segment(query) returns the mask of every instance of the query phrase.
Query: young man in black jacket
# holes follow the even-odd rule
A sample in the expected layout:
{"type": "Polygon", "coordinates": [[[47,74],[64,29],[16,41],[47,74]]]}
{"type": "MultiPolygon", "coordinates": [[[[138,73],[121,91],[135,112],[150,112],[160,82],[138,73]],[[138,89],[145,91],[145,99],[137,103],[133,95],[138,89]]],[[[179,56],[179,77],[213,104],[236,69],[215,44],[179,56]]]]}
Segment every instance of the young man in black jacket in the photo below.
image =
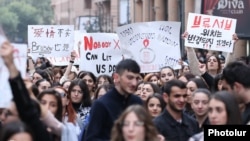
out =
{"type": "Polygon", "coordinates": [[[115,87],[112,89],[99,99],[95,101],[91,109],[90,115],[90,119],[88,127],[84,136],[82,140],[87,141],[106,141],[110,140],[111,131],[114,122],[125,109],[129,106],[135,104],[142,104],[142,100],[140,98],[133,94],[136,90],[137,84],[140,78],[140,68],[136,61],[129,59],[121,60],[116,67],[116,70],[113,76],[114,80],[115,87]]]}
{"type": "Polygon", "coordinates": [[[235,95],[240,105],[239,106],[244,108],[242,110],[243,114],[242,116],[243,124],[249,124],[250,122],[250,67],[246,64],[240,61],[230,62],[223,70],[222,75],[222,89],[230,92],[235,95]]]}
{"type": "Polygon", "coordinates": [[[158,132],[164,136],[166,140],[173,141],[186,141],[193,135],[199,132],[199,129],[198,122],[190,116],[185,113],[184,114],[184,109],[187,102],[187,91],[185,83],[179,80],[174,79],[169,81],[164,84],[163,91],[163,96],[164,100],[167,104],[166,109],[164,109],[163,113],[154,119],[154,122],[158,130],[158,132]]]}

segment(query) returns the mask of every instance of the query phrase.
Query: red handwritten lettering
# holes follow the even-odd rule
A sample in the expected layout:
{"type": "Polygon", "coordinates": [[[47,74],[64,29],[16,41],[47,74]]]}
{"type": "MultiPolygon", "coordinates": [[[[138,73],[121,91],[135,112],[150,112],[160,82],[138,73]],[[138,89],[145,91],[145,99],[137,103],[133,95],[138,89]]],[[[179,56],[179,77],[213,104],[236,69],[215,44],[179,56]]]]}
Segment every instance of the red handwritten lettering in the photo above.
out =
{"type": "Polygon", "coordinates": [[[93,49],[103,48],[107,48],[110,47],[111,43],[112,42],[105,42],[107,41],[102,42],[98,41],[94,41],[92,36],[90,37],[84,36],[84,49],[85,51],[89,50],[91,51],[93,49]]]}
{"type": "Polygon", "coordinates": [[[203,17],[199,16],[195,16],[194,21],[192,27],[192,28],[196,28],[200,27],[201,22],[201,18],[203,17]]]}

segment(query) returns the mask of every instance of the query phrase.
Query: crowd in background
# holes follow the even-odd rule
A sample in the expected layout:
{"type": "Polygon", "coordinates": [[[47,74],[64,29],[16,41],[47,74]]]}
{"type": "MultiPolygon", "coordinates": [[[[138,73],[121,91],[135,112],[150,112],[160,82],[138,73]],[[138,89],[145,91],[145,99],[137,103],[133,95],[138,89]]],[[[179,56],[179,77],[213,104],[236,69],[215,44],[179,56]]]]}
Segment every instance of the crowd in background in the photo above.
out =
{"type": "Polygon", "coordinates": [[[137,62],[131,59],[124,59],[117,64],[115,72],[111,75],[104,74],[96,76],[90,71],[79,71],[74,64],[76,53],[72,51],[70,61],[67,66],[61,67],[52,65],[47,59],[42,57],[35,60],[29,57],[27,61],[27,78],[23,79],[13,61],[13,48],[10,43],[6,42],[0,48],[1,56],[10,74],[9,81],[13,95],[12,103],[6,108],[0,108],[0,141],[7,141],[11,140],[20,141],[108,141],[182,141],[203,140],[203,129],[204,125],[246,124],[250,121],[250,77],[250,69],[247,58],[235,58],[227,59],[233,55],[224,56],[221,52],[217,53],[210,53],[209,51],[197,50],[187,47],[186,54],[186,60],[180,60],[181,69],[175,70],[168,66],[161,68],[160,72],[148,73],[142,73],[137,62]]]}

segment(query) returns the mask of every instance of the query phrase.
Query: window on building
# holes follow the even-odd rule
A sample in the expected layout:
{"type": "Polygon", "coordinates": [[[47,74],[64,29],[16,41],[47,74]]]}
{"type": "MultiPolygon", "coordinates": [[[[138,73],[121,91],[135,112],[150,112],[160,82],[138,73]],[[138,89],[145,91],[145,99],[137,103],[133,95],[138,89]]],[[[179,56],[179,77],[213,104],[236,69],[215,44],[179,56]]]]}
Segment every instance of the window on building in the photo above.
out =
{"type": "Polygon", "coordinates": [[[91,9],[92,1],[93,0],[84,0],[85,2],[85,8],[87,9],[91,9]]]}

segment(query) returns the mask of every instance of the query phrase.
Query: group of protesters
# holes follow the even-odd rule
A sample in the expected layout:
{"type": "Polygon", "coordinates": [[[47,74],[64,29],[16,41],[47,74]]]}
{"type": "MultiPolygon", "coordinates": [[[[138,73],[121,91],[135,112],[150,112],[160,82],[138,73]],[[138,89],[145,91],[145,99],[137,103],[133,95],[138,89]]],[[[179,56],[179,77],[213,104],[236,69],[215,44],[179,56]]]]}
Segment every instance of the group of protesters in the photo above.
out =
{"type": "Polygon", "coordinates": [[[111,75],[103,74],[96,76],[90,71],[84,70],[79,71],[74,64],[76,53],[72,51],[69,63],[66,67],[55,66],[49,62],[47,58],[42,57],[35,59],[28,57],[27,64],[27,77],[23,78],[14,63],[13,50],[13,46],[7,41],[0,46],[0,54],[9,72],[9,82],[13,97],[10,105],[4,108],[0,108],[0,141],[8,141],[12,140],[19,141],[95,141],[182,141],[204,140],[204,125],[226,125],[249,124],[250,120],[250,68],[246,60],[238,60],[229,53],[225,58],[222,54],[212,53],[207,53],[206,56],[201,56],[194,48],[186,47],[187,61],[180,60],[181,69],[175,70],[168,66],[163,67],[159,72],[149,73],[142,73],[139,65],[134,59],[125,59],[120,61],[116,66],[115,72],[111,75]]]}

